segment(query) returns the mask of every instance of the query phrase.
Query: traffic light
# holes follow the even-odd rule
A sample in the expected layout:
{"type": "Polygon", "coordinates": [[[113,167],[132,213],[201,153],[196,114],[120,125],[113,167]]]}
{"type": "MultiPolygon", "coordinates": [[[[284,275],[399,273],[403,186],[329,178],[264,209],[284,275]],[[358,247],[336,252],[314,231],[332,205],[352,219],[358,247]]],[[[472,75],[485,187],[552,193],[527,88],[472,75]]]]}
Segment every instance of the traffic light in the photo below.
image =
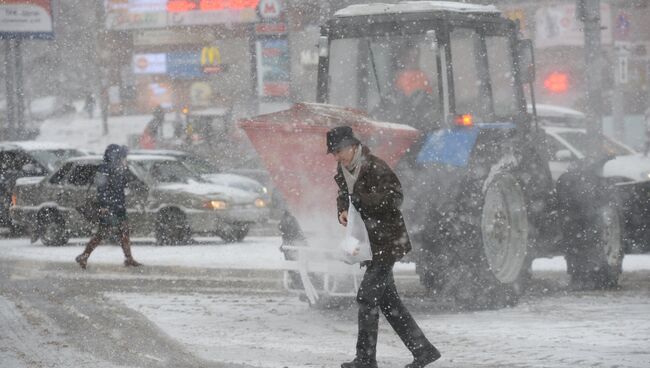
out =
{"type": "Polygon", "coordinates": [[[555,93],[562,93],[567,92],[570,86],[568,73],[555,71],[546,76],[543,82],[544,88],[550,92],[555,93]]]}

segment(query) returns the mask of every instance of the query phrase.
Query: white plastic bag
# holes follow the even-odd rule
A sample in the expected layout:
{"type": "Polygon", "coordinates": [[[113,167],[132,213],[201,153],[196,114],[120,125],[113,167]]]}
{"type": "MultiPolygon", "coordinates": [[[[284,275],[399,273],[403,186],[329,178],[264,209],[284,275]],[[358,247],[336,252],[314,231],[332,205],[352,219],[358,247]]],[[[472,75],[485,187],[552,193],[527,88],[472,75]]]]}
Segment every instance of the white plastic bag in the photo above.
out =
{"type": "Polygon", "coordinates": [[[359,212],[356,209],[350,201],[347,220],[346,234],[339,247],[343,250],[345,263],[358,263],[372,259],[372,254],[367,230],[359,212]]]}

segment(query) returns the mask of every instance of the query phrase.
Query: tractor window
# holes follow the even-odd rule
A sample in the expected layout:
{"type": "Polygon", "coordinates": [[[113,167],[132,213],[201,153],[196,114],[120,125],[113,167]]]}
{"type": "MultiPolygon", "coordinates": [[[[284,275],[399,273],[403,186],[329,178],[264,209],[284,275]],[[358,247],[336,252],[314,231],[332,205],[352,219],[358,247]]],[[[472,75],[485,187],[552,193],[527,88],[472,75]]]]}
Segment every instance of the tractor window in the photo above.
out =
{"type": "Polygon", "coordinates": [[[358,108],[359,92],[358,68],[359,50],[360,39],[340,39],[334,41],[331,46],[331,53],[329,69],[330,75],[330,103],[335,105],[358,108]]]}
{"type": "Polygon", "coordinates": [[[558,152],[562,150],[569,150],[569,148],[559,141],[553,136],[548,134],[546,134],[546,145],[548,152],[548,156],[553,161],[557,160],[557,152],[558,152]]]}
{"type": "Polygon", "coordinates": [[[427,41],[424,35],[391,35],[373,38],[345,39],[333,40],[330,50],[330,66],[329,102],[335,105],[358,108],[366,111],[374,119],[405,124],[426,131],[438,128],[441,121],[441,103],[438,97],[439,88],[435,47],[432,40],[427,41]]]}
{"type": "Polygon", "coordinates": [[[508,117],[516,115],[518,110],[514,76],[513,69],[513,63],[510,42],[507,37],[499,36],[486,36],[485,42],[486,44],[490,77],[494,106],[494,112],[497,117],[508,117]]]}
{"type": "Polygon", "coordinates": [[[514,67],[509,39],[505,36],[491,35],[483,35],[475,30],[464,28],[456,28],[450,34],[455,105],[455,114],[472,114],[477,122],[495,121],[495,119],[511,117],[517,114],[517,97],[514,78],[514,67]]]}
{"type": "Polygon", "coordinates": [[[471,114],[477,122],[483,122],[491,116],[491,106],[489,86],[486,79],[486,74],[484,61],[486,54],[481,52],[483,48],[481,38],[475,30],[471,29],[457,28],[452,31],[450,35],[450,43],[452,58],[453,79],[455,102],[455,113],[459,115],[462,114],[471,114]]]}

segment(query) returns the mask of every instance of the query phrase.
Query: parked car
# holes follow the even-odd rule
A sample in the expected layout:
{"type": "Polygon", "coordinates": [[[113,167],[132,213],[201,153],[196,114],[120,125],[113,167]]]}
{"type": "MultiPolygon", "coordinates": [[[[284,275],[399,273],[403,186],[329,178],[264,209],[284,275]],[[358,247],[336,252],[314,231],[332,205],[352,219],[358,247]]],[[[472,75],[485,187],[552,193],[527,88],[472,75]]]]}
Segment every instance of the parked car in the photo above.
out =
{"type": "Polygon", "coordinates": [[[57,169],[63,161],[69,158],[83,156],[84,153],[67,145],[58,143],[29,141],[18,141],[14,142],[0,142],[0,226],[11,227],[13,231],[17,230],[10,218],[9,211],[12,201],[12,192],[17,180],[26,180],[39,181],[45,176],[57,169]]]}
{"type": "MultiPolygon", "coordinates": [[[[625,240],[628,246],[634,245],[642,249],[650,250],[650,158],[621,143],[610,137],[604,136],[602,149],[604,153],[615,157],[605,163],[601,175],[616,184],[620,200],[625,232],[625,240]]],[[[556,180],[575,162],[585,157],[589,142],[585,126],[585,116],[580,111],[545,105],[538,109],[538,117],[542,128],[546,134],[546,139],[550,157],[549,164],[552,176],[556,180]]]]}
{"type": "Polygon", "coordinates": [[[223,172],[217,165],[203,158],[185,151],[173,150],[131,150],[130,155],[160,155],[173,157],[186,165],[197,173],[203,178],[215,184],[235,188],[246,191],[250,191],[255,193],[270,204],[271,200],[268,189],[258,181],[248,177],[227,172],[223,172]]]}
{"type": "MultiPolygon", "coordinates": [[[[154,234],[158,244],[181,244],[187,242],[193,234],[210,234],[219,236],[227,242],[242,241],[247,235],[252,224],[265,221],[268,217],[267,202],[255,193],[213,184],[203,179],[185,165],[173,157],[158,155],[131,155],[127,158],[129,165],[129,182],[127,190],[127,210],[133,234],[143,236],[154,234]]],[[[67,161],[60,169],[39,183],[17,184],[16,189],[16,204],[12,207],[11,214],[14,221],[29,228],[33,235],[33,240],[40,238],[46,246],[54,246],[66,244],[70,236],[87,236],[95,226],[85,220],[76,209],[95,195],[94,176],[102,160],[101,156],[88,156],[67,161]]]]}

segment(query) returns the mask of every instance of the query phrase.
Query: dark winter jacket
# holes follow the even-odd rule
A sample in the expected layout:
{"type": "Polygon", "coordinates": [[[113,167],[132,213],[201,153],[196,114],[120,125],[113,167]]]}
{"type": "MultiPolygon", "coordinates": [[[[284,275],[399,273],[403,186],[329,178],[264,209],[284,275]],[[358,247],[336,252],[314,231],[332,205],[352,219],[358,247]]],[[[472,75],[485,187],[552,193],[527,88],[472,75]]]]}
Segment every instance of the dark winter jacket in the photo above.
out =
{"type": "Polygon", "coordinates": [[[97,187],[97,198],[100,208],[108,209],[108,213],[99,217],[103,223],[109,223],[113,224],[126,219],[126,204],[125,189],[128,181],[127,172],[129,170],[121,166],[120,161],[126,156],[127,152],[125,147],[116,145],[109,145],[104,155],[104,160],[98,169],[95,179],[95,183],[97,187]]]}
{"type": "MultiPolygon", "coordinates": [[[[411,250],[411,244],[400,208],[403,198],[401,183],[391,168],[381,159],[371,154],[367,147],[363,147],[364,158],[357,181],[354,186],[353,195],[358,198],[358,209],[367,228],[373,256],[373,262],[388,264],[396,262],[411,250]]],[[[337,200],[338,214],[349,209],[349,192],[339,163],[335,180],[339,188],[337,200]]]]}

